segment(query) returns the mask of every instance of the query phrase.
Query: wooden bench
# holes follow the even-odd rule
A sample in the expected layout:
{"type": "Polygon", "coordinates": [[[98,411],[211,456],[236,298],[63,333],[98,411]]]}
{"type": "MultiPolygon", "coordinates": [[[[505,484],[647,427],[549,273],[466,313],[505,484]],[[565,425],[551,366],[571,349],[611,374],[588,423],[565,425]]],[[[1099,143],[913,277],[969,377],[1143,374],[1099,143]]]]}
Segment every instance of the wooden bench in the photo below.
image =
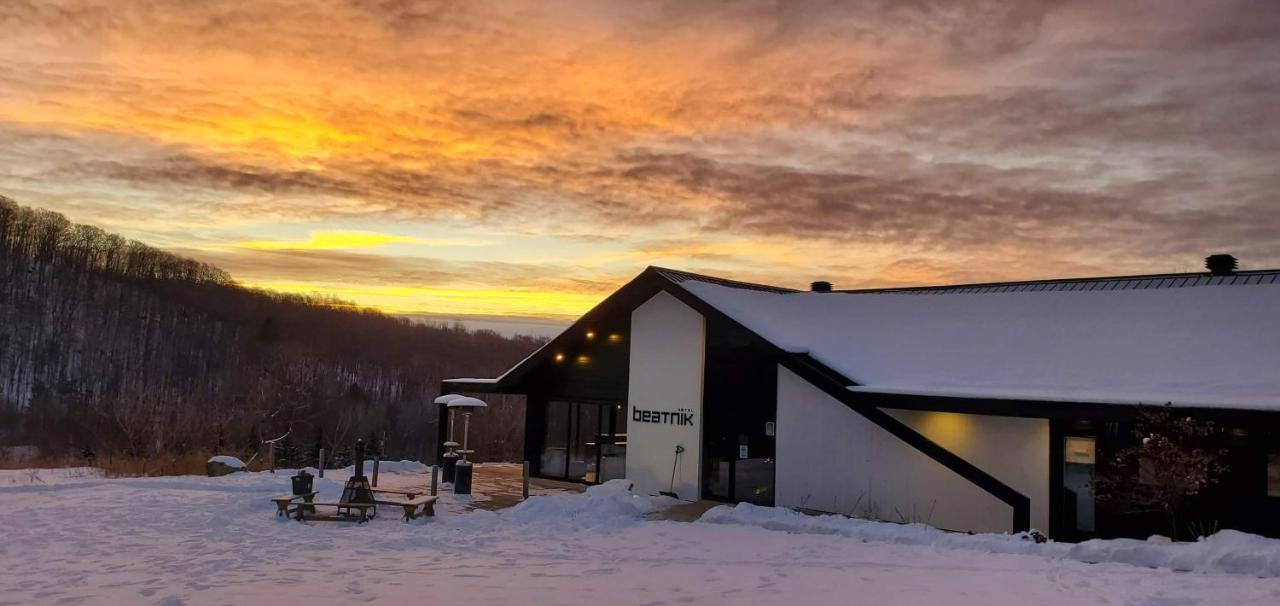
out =
{"type": "Polygon", "coordinates": [[[406,489],[380,488],[371,488],[372,492],[377,493],[393,494],[403,496],[408,499],[413,499],[430,491],[428,488],[422,488],[418,489],[414,488],[406,489]]]}
{"type": "Polygon", "coordinates": [[[359,523],[364,523],[376,516],[377,503],[332,502],[334,503],[308,503],[306,507],[301,506],[296,509],[296,519],[300,522],[307,520],[320,521],[355,521],[359,523]],[[332,515],[323,516],[316,514],[316,507],[334,507],[336,512],[332,515]],[[353,511],[358,513],[353,515],[353,511]]]}
{"type": "Polygon", "coordinates": [[[277,516],[288,515],[290,506],[295,505],[301,506],[306,505],[311,505],[314,498],[318,493],[313,491],[308,493],[298,494],[294,494],[290,493],[271,498],[277,507],[277,516]],[[297,501],[302,498],[302,502],[297,501]]]}
{"type": "Polygon", "coordinates": [[[425,516],[430,517],[434,516],[434,505],[439,497],[422,495],[403,502],[396,502],[404,509],[404,521],[407,522],[421,516],[425,516]],[[421,505],[422,511],[420,514],[416,512],[421,505]]]}

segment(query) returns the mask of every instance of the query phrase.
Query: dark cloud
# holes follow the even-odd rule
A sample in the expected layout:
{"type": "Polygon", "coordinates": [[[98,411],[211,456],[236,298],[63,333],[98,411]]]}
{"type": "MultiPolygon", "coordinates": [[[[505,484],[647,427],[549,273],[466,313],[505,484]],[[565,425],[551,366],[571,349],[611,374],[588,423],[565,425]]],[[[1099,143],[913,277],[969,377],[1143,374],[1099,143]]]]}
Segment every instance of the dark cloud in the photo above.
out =
{"type": "Polygon", "coordinates": [[[142,163],[128,163],[112,160],[96,160],[78,163],[58,169],[52,176],[66,178],[100,178],[124,181],[137,186],[154,186],[158,184],[175,184],[213,189],[272,194],[354,195],[361,191],[355,183],[324,174],[293,170],[280,171],[247,166],[229,166],[210,163],[190,156],[168,156],[163,158],[149,159],[142,163]]]}
{"type": "MultiPolygon", "coordinates": [[[[1173,192],[1164,180],[1085,191],[1054,188],[1054,174],[1035,170],[1001,170],[981,165],[899,166],[892,176],[854,172],[817,172],[777,166],[725,163],[691,155],[632,154],[621,158],[623,179],[674,186],[689,195],[713,198],[720,203],[702,219],[708,232],[747,232],[774,237],[829,240],[834,242],[896,244],[932,251],[971,253],[981,249],[1002,250],[1009,246],[1046,251],[1070,251],[1095,257],[1122,255],[1130,265],[1181,255],[1195,255],[1221,247],[1242,251],[1257,259],[1280,260],[1280,243],[1264,234],[1280,231],[1280,202],[1268,193],[1257,199],[1181,208],[1168,199],[1173,192]]],[[[1280,189],[1279,174],[1269,181],[1280,189]]]]}

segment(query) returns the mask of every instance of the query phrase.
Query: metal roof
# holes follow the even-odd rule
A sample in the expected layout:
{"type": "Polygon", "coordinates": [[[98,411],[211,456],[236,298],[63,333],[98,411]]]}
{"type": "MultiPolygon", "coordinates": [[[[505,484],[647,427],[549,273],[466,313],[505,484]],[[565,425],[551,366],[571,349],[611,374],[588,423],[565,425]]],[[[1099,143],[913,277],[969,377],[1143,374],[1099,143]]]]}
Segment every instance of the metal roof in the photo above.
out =
{"type": "Polygon", "coordinates": [[[1280,284],[1280,270],[1239,271],[1229,276],[1212,276],[1205,273],[1174,274],[1043,280],[1016,282],[893,288],[836,291],[846,293],[940,294],[1070,291],[1137,290],[1229,285],[1280,284]]]}
{"type": "MultiPolygon", "coordinates": [[[[1229,276],[1213,276],[1203,272],[1191,273],[1059,279],[951,285],[832,290],[833,293],[857,294],[887,293],[892,294],[953,294],[1072,291],[1133,290],[1231,285],[1280,284],[1280,269],[1239,271],[1229,276]]],[[[735,288],[783,294],[803,291],[788,288],[738,281],[654,266],[652,270],[673,282],[697,281],[735,288]]]]}

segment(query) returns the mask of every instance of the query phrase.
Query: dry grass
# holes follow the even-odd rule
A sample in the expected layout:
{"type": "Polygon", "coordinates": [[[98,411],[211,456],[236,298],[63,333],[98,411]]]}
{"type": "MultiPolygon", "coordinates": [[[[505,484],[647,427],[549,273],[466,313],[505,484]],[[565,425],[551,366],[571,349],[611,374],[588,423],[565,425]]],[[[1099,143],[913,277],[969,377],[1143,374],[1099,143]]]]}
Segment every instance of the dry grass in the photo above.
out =
{"type": "Polygon", "coordinates": [[[0,469],[8,470],[21,469],[50,469],[74,467],[82,467],[89,466],[88,462],[83,459],[69,458],[43,457],[34,457],[36,458],[10,459],[0,459],[0,469]]]}
{"type": "MultiPolygon", "coordinates": [[[[212,455],[205,453],[193,453],[188,455],[174,456],[165,456],[148,459],[132,457],[100,457],[91,462],[82,458],[39,457],[20,460],[0,460],[0,469],[50,469],[80,467],[93,467],[101,470],[104,477],[142,477],[192,475],[204,475],[206,471],[206,462],[212,455]]],[[[249,466],[249,471],[258,471],[266,469],[260,459],[252,462],[249,466]]]]}

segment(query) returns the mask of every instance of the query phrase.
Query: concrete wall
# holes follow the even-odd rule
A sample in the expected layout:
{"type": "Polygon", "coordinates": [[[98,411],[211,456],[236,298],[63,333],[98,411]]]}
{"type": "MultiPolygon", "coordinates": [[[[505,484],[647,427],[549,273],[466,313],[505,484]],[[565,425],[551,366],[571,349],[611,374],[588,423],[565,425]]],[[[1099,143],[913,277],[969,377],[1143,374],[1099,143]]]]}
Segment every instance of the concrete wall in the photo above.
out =
{"type": "MultiPolygon", "coordinates": [[[[895,521],[916,521],[951,530],[983,532],[1008,532],[1012,524],[1012,508],[845,406],[786,369],[778,367],[777,473],[776,502],[779,506],[796,507],[895,521]]],[[[1032,498],[1032,525],[1047,529],[1048,473],[1048,427],[1046,421],[964,415],[933,416],[939,413],[890,412],[944,446],[955,446],[961,456],[1032,498]],[[952,435],[957,431],[967,432],[965,436],[952,435]]]]}
{"type": "Polygon", "coordinates": [[[700,498],[700,472],[705,332],[704,317],[666,292],[660,292],[632,312],[628,390],[628,411],[626,477],[634,483],[633,490],[644,495],[668,490],[671,484],[676,445],[683,445],[684,450],[675,469],[675,491],[680,499],[695,500],[700,498]]]}

